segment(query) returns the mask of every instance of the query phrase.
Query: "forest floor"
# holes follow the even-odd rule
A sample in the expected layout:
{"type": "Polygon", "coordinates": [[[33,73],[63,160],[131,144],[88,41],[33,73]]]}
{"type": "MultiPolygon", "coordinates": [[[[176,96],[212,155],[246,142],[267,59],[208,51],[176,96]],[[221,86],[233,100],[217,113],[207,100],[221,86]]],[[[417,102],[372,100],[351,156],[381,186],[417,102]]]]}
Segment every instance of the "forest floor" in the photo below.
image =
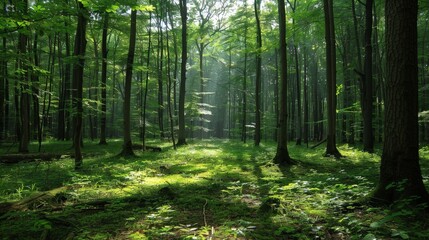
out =
{"type": "MultiPolygon", "coordinates": [[[[403,208],[405,201],[386,208],[354,204],[365,197],[375,186],[378,175],[380,154],[363,153],[353,146],[343,145],[338,147],[345,158],[338,159],[322,157],[324,149],[323,145],[315,149],[290,144],[290,154],[299,163],[287,168],[280,168],[271,161],[275,153],[275,144],[264,144],[258,148],[253,147],[253,143],[245,144],[235,141],[208,140],[193,142],[174,151],[168,143],[150,142],[163,148],[161,152],[146,152],[136,151],[137,157],[125,159],[117,156],[121,147],[122,141],[111,141],[108,146],[100,146],[95,143],[85,142],[84,153],[84,168],[79,171],[73,171],[73,160],[66,156],[59,160],[0,164],[0,239],[366,239],[429,239],[429,217],[418,206],[414,209],[403,208]]],[[[429,190],[429,147],[424,147],[420,151],[424,182],[429,190]]],[[[42,152],[70,152],[70,143],[50,142],[43,145],[42,152]]],[[[0,145],[0,157],[9,149],[0,145]]],[[[32,150],[36,152],[37,146],[31,145],[32,150]]]]}

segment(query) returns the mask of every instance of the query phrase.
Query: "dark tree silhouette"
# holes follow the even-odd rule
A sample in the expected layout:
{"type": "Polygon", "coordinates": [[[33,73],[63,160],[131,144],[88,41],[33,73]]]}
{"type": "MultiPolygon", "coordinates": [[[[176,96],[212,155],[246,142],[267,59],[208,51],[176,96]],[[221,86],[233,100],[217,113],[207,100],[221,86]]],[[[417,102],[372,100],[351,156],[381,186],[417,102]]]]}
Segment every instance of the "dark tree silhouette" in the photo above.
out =
{"type": "Polygon", "coordinates": [[[418,5],[417,0],[386,0],[385,6],[386,28],[386,38],[387,70],[386,87],[384,140],[380,171],[379,183],[372,195],[372,199],[381,202],[388,204],[394,201],[416,196],[415,202],[429,202],[429,196],[423,184],[419,162],[418,123],[418,83],[417,40],[417,15],[418,5]]]}
{"type": "Polygon", "coordinates": [[[279,27],[280,49],[279,47],[280,55],[280,106],[278,126],[278,130],[277,151],[273,161],[278,164],[283,165],[287,165],[292,163],[292,160],[289,154],[287,146],[287,73],[286,40],[286,25],[285,8],[285,4],[284,0],[278,0],[279,27]]]}

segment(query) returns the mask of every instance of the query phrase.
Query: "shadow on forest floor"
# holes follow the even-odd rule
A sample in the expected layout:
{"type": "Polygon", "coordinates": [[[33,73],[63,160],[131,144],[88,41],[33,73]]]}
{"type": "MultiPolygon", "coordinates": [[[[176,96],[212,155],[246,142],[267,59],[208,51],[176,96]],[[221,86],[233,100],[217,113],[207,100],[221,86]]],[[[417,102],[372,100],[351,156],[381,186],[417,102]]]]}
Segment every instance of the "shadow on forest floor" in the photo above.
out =
{"type": "MultiPolygon", "coordinates": [[[[265,144],[258,148],[235,141],[208,140],[188,144],[175,151],[166,143],[158,143],[162,146],[163,152],[137,152],[137,157],[124,159],[116,156],[120,148],[120,142],[114,142],[105,147],[86,144],[84,151],[97,153],[96,157],[84,159],[84,170],[74,172],[72,160],[62,160],[46,163],[21,163],[13,165],[0,165],[0,174],[3,180],[0,184],[1,202],[24,202],[31,203],[17,210],[9,211],[0,217],[0,239],[227,239],[349,239],[407,237],[414,239],[423,239],[429,235],[427,216],[412,212],[397,213],[374,207],[352,207],[349,203],[364,197],[374,186],[377,176],[379,155],[363,153],[349,146],[341,146],[340,151],[347,157],[340,159],[322,157],[322,149],[315,150],[297,146],[290,146],[290,154],[299,164],[280,168],[271,161],[275,153],[275,145],[265,144]],[[39,194],[66,185],[66,190],[32,202],[28,200],[39,194]]],[[[425,162],[423,169],[426,184],[428,184],[428,166],[425,162]]],[[[423,158],[427,159],[429,151],[422,149],[423,158]]],[[[59,145],[45,147],[59,150],[59,145]]]]}

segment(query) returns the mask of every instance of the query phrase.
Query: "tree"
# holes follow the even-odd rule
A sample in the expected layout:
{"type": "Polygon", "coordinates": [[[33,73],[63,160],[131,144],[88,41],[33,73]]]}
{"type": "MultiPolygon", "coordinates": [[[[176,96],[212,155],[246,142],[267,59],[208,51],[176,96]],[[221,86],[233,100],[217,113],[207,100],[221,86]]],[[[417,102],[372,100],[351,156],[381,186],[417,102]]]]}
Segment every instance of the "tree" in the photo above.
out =
{"type": "Polygon", "coordinates": [[[375,201],[388,204],[412,197],[414,203],[429,203],[429,195],[423,184],[419,162],[418,123],[418,83],[417,38],[417,22],[418,0],[386,0],[385,5],[386,51],[387,55],[386,70],[387,68],[386,88],[383,153],[381,158],[380,175],[378,184],[371,197],[375,201]]]}
{"type": "Polygon", "coordinates": [[[256,77],[255,86],[256,84],[255,93],[255,99],[256,103],[255,112],[255,126],[254,145],[259,146],[261,139],[261,81],[261,74],[262,66],[261,62],[262,40],[261,28],[260,19],[260,0],[254,0],[254,8],[256,23],[257,40],[256,61],[256,77]]]}
{"type": "MultiPolygon", "coordinates": [[[[28,38],[27,34],[24,29],[23,32],[20,32],[18,38],[18,62],[20,87],[21,88],[20,103],[19,110],[20,108],[20,133],[19,152],[24,153],[28,152],[28,150],[30,139],[30,93],[29,70],[28,63],[26,59],[27,49],[27,44],[28,38]]],[[[23,0],[20,5],[22,15],[24,16],[27,14],[28,6],[28,0],[23,0]]]]}
{"type": "Polygon", "coordinates": [[[100,140],[99,144],[101,145],[105,145],[107,144],[106,137],[106,121],[107,99],[107,88],[106,90],[107,84],[106,86],[107,80],[107,58],[108,54],[107,43],[107,36],[109,21],[109,14],[106,10],[103,15],[103,19],[102,42],[102,65],[101,88],[101,117],[100,136],[100,140]]]}
{"type": "Polygon", "coordinates": [[[363,104],[362,108],[363,114],[363,150],[372,153],[374,150],[374,138],[372,122],[373,116],[373,104],[374,100],[373,93],[373,83],[372,64],[373,66],[372,57],[372,30],[373,16],[372,12],[373,6],[373,0],[367,0],[365,6],[365,51],[364,70],[363,87],[362,91],[363,97],[363,104]]]}
{"type": "Polygon", "coordinates": [[[331,155],[337,157],[342,157],[336,146],[336,57],[335,34],[334,22],[333,7],[333,0],[324,0],[325,26],[326,55],[326,60],[327,66],[326,70],[327,82],[327,94],[328,122],[327,145],[325,155],[327,156],[331,155]]]}
{"type": "Polygon", "coordinates": [[[78,21],[76,31],[74,46],[74,51],[73,56],[76,57],[76,61],[73,66],[73,106],[75,111],[74,120],[74,131],[73,142],[75,153],[75,169],[79,169],[82,167],[83,161],[81,150],[82,128],[82,122],[83,108],[82,103],[83,81],[83,77],[85,61],[85,54],[87,41],[86,38],[87,16],[86,17],[87,11],[82,2],[78,1],[78,21]]]}
{"type": "Polygon", "coordinates": [[[131,88],[133,68],[135,51],[136,39],[136,28],[137,10],[133,9],[132,8],[131,15],[130,33],[128,55],[127,60],[125,81],[124,92],[123,115],[124,121],[123,132],[124,136],[123,137],[124,141],[122,151],[120,155],[125,156],[133,156],[134,154],[132,147],[131,132],[131,88]]]}
{"type": "Polygon", "coordinates": [[[291,164],[292,160],[289,154],[287,146],[287,71],[286,73],[287,65],[287,59],[286,54],[287,50],[286,43],[286,23],[285,8],[285,4],[284,0],[278,0],[279,28],[280,48],[279,46],[280,56],[280,83],[281,87],[280,92],[280,106],[278,126],[278,132],[277,149],[276,154],[273,160],[276,164],[284,165],[291,164]]]}
{"type": "Polygon", "coordinates": [[[185,106],[186,84],[186,75],[187,53],[187,5],[186,0],[179,0],[182,28],[182,44],[181,67],[181,77],[179,89],[179,95],[178,118],[179,127],[178,134],[178,140],[177,145],[182,145],[186,144],[186,140],[185,117],[185,106]]]}

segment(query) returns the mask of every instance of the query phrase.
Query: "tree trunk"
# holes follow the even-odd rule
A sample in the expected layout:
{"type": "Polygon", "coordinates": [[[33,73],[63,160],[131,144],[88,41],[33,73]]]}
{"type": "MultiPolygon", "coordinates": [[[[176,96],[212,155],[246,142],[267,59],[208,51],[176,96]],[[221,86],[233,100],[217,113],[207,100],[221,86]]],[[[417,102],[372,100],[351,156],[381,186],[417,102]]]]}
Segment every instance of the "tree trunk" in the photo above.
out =
{"type": "Polygon", "coordinates": [[[429,196],[423,184],[419,162],[418,125],[418,78],[417,45],[417,15],[418,7],[417,0],[387,0],[385,4],[386,30],[387,73],[385,111],[385,127],[384,132],[385,136],[381,161],[379,183],[372,195],[373,200],[388,204],[392,203],[397,200],[411,199],[413,203],[429,203],[429,196]]]}
{"type": "Polygon", "coordinates": [[[126,74],[125,78],[124,97],[123,111],[124,125],[123,131],[124,137],[123,149],[120,155],[125,156],[135,156],[132,148],[131,131],[131,92],[132,78],[134,58],[135,53],[136,37],[136,26],[137,10],[132,10],[131,15],[130,34],[128,55],[127,59],[126,74]]]}
{"type": "Polygon", "coordinates": [[[82,168],[83,162],[82,154],[81,150],[82,128],[82,124],[83,108],[82,103],[83,93],[83,78],[85,59],[85,54],[87,41],[86,38],[87,16],[86,17],[87,11],[81,2],[78,2],[78,22],[76,32],[74,47],[74,51],[73,55],[77,58],[77,62],[74,63],[73,68],[73,95],[72,97],[75,114],[74,115],[74,131],[73,142],[75,154],[75,170],[82,168]]]}
{"type": "Polygon", "coordinates": [[[186,144],[185,113],[185,106],[186,84],[186,74],[187,52],[187,5],[186,0],[179,0],[182,26],[182,53],[181,60],[182,58],[181,67],[181,77],[179,93],[178,120],[179,124],[178,139],[177,145],[182,145],[186,144]]]}
{"type": "Polygon", "coordinates": [[[279,53],[278,55],[278,50],[276,47],[275,52],[275,70],[274,89],[274,109],[276,125],[274,132],[274,141],[277,141],[278,139],[277,135],[278,137],[279,115],[279,68],[278,59],[279,53]]]}
{"type": "MultiPolygon", "coordinates": [[[[167,58],[167,102],[169,118],[170,128],[170,134],[173,146],[173,149],[176,150],[176,146],[174,130],[173,112],[172,105],[172,98],[171,100],[172,92],[172,87],[171,70],[170,66],[171,64],[171,60],[169,44],[169,31],[166,31],[166,38],[167,58]]],[[[168,25],[167,20],[166,18],[164,23],[167,27],[168,25]]]]}
{"type": "Polygon", "coordinates": [[[296,107],[296,116],[297,114],[296,123],[296,145],[301,145],[302,139],[302,134],[301,136],[302,128],[301,109],[301,87],[299,71],[298,51],[298,49],[296,45],[294,45],[294,54],[295,62],[296,90],[296,100],[297,98],[296,107]]]}
{"type": "MultiPolygon", "coordinates": [[[[72,90],[71,89],[71,81],[72,83],[71,76],[71,65],[70,63],[66,63],[65,69],[64,84],[64,89],[65,97],[64,95],[65,107],[65,129],[65,140],[69,140],[71,138],[70,134],[71,130],[71,121],[70,117],[72,104],[70,99],[72,90]]],[[[66,54],[66,58],[69,58],[71,54],[70,39],[69,33],[65,33],[66,54]]]]}
{"type": "Polygon", "coordinates": [[[276,163],[282,165],[287,165],[292,163],[292,159],[290,158],[287,146],[287,74],[286,70],[287,68],[286,45],[286,22],[285,5],[284,0],[278,0],[279,27],[280,49],[279,47],[280,55],[280,79],[281,89],[280,95],[281,99],[280,104],[280,108],[278,126],[278,134],[277,149],[276,154],[273,160],[276,163]]]}
{"type": "Polygon", "coordinates": [[[362,107],[363,111],[363,150],[372,153],[374,150],[374,138],[372,122],[373,116],[373,105],[374,99],[373,95],[372,64],[372,33],[373,13],[372,15],[373,0],[366,0],[365,9],[365,51],[364,74],[365,78],[363,84],[363,103],[364,103],[362,107]]]}
{"type": "Polygon", "coordinates": [[[328,156],[332,155],[337,158],[342,156],[341,155],[336,146],[336,56],[335,35],[333,7],[333,3],[332,0],[324,0],[325,24],[326,55],[327,69],[326,71],[327,75],[327,94],[328,116],[328,122],[327,145],[325,155],[328,156]]]}
{"type": "Polygon", "coordinates": [[[106,122],[107,100],[107,59],[108,53],[107,42],[107,38],[109,19],[109,13],[105,11],[104,16],[103,22],[102,41],[102,59],[101,92],[101,111],[100,140],[99,144],[101,145],[105,145],[107,144],[106,137],[106,122]]]}
{"type": "Polygon", "coordinates": [[[165,138],[164,129],[164,108],[163,87],[163,74],[164,62],[163,64],[164,58],[164,38],[162,28],[162,26],[163,10],[161,6],[158,27],[158,67],[157,71],[158,77],[157,75],[158,81],[158,123],[160,134],[160,139],[161,139],[165,138]]]}
{"type": "MultiPolygon", "coordinates": [[[[42,135],[42,130],[40,122],[39,103],[39,78],[38,74],[33,72],[32,75],[32,88],[33,110],[33,128],[35,132],[35,135],[38,141],[39,147],[39,152],[41,151],[42,135]]],[[[33,57],[34,65],[36,68],[40,67],[38,44],[38,34],[36,33],[34,37],[33,44],[33,57]]]]}
{"type": "Polygon", "coordinates": [[[308,51],[306,47],[304,47],[304,64],[303,68],[304,74],[303,73],[304,91],[304,120],[303,135],[304,143],[308,145],[307,146],[308,148],[309,136],[309,109],[308,90],[308,70],[307,72],[308,66],[308,51]]]}
{"type": "MultiPolygon", "coordinates": [[[[2,58],[0,61],[0,140],[2,140],[6,138],[6,108],[5,110],[6,102],[6,84],[8,72],[7,71],[7,65],[8,63],[6,59],[2,58]]],[[[3,56],[6,56],[7,49],[7,39],[4,35],[4,37],[2,37],[2,52],[3,56]]],[[[3,7],[3,12],[7,11],[6,10],[6,2],[4,2],[3,7]]]]}
{"type": "Polygon", "coordinates": [[[262,38],[260,20],[259,13],[260,15],[260,0],[254,0],[254,7],[256,23],[257,35],[257,40],[256,63],[256,79],[255,86],[256,84],[255,93],[255,99],[256,103],[255,112],[255,126],[254,145],[259,147],[261,139],[261,85],[262,81],[261,79],[262,61],[261,57],[262,45],[262,38]]]}
{"type": "MultiPolygon", "coordinates": [[[[18,40],[18,53],[19,58],[18,63],[18,67],[20,71],[19,75],[20,87],[21,91],[20,100],[20,126],[21,132],[20,131],[19,153],[26,153],[30,150],[28,150],[30,139],[30,91],[29,72],[28,64],[26,60],[28,36],[24,33],[19,33],[18,40]]],[[[25,15],[27,14],[28,2],[27,0],[22,0],[22,14],[25,15]]]]}
{"type": "MultiPolygon", "coordinates": [[[[197,46],[199,54],[199,69],[200,89],[200,104],[199,108],[204,108],[204,87],[205,83],[204,78],[204,64],[203,59],[204,55],[205,45],[204,43],[197,43],[197,46]]],[[[202,114],[200,114],[200,136],[201,140],[203,138],[204,128],[204,115],[202,114]]]]}
{"type": "MultiPolygon", "coordinates": [[[[245,51],[244,60],[243,80],[242,85],[242,100],[241,104],[242,110],[241,135],[241,139],[245,144],[247,140],[247,131],[246,127],[247,121],[247,62],[248,58],[247,47],[247,35],[248,29],[247,22],[247,18],[246,18],[244,38],[244,53],[245,51]]],[[[247,5],[245,5],[245,9],[247,9],[247,5]]]]}
{"type": "Polygon", "coordinates": [[[143,149],[147,148],[146,147],[146,118],[147,100],[148,90],[149,76],[150,58],[152,43],[152,33],[151,29],[152,21],[152,14],[153,13],[149,12],[149,17],[148,38],[148,42],[147,55],[146,66],[145,87],[144,95],[142,97],[143,102],[142,109],[142,130],[141,134],[143,149]]]}

